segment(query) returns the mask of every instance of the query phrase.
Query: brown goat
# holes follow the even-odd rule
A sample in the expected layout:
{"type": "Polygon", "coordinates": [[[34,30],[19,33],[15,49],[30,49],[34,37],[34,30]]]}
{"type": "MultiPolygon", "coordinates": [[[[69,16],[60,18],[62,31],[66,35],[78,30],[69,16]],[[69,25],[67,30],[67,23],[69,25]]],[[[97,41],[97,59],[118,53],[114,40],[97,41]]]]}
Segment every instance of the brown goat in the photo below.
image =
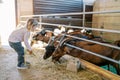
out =
{"type": "Polygon", "coordinates": [[[49,39],[53,36],[53,33],[51,32],[47,32],[44,30],[42,30],[42,31],[33,36],[30,44],[31,44],[31,47],[35,42],[40,41],[42,41],[46,43],[48,43],[49,39]]]}
{"type": "MultiPolygon", "coordinates": [[[[117,70],[117,74],[119,74],[120,76],[120,69],[119,64],[112,62],[102,58],[96,56],[85,52],[80,50],[78,50],[74,48],[72,48],[64,45],[62,46],[57,48],[52,55],[53,62],[54,61],[59,61],[60,57],[66,54],[82,59],[86,60],[87,61],[100,66],[104,65],[109,64],[113,65],[116,69],[117,70]]],[[[85,41],[67,41],[67,43],[68,43],[81,48],[95,53],[111,58],[116,60],[120,60],[120,50],[115,49],[108,47],[93,43],[85,41]]],[[[115,45],[119,45],[120,44],[120,40],[118,41],[114,42],[118,44],[115,45]]]]}
{"type": "MultiPolygon", "coordinates": [[[[83,51],[72,48],[69,47],[64,45],[65,46],[58,47],[56,51],[55,48],[58,44],[57,40],[61,40],[60,39],[62,35],[61,34],[57,36],[56,35],[54,42],[53,40],[53,44],[52,45],[48,45],[46,48],[46,51],[43,57],[45,59],[49,58],[52,54],[53,62],[54,60],[58,61],[60,57],[66,54],[76,57],[86,60],[97,65],[105,65],[110,64],[114,66],[117,70],[117,73],[120,74],[120,72],[119,65],[114,63],[101,58],[88,53],[84,52],[83,51]],[[54,51],[54,55],[53,53],[54,51]]],[[[120,50],[118,50],[107,47],[97,44],[89,42],[76,40],[69,37],[66,38],[70,38],[69,39],[68,43],[73,44],[78,47],[88,50],[92,52],[97,53],[99,54],[113,59],[120,60],[120,50]]],[[[95,40],[95,41],[104,42],[101,38],[95,38],[93,35],[83,34],[79,31],[74,31],[76,32],[72,32],[67,35],[70,35],[79,37],[83,36],[87,36],[89,40],[90,39],[95,40]]],[[[36,39],[39,40],[43,41],[47,43],[48,43],[48,42],[50,38],[51,37],[48,37],[44,35],[38,34],[40,35],[36,36],[36,39]]],[[[120,46],[120,41],[116,41],[115,44],[118,46],[120,46]]]]}
{"type": "MultiPolygon", "coordinates": [[[[45,59],[49,58],[51,56],[55,49],[53,48],[56,48],[59,44],[58,40],[59,42],[60,40],[61,39],[63,35],[61,34],[57,35],[59,36],[55,36],[54,40],[51,40],[48,45],[47,47],[46,45],[46,51],[43,57],[45,59]]],[[[78,37],[83,38],[91,39],[95,41],[101,42],[105,42],[101,39],[103,38],[97,37],[93,37],[95,36],[87,34],[83,34],[79,31],[81,30],[76,30],[78,31],[75,31],[67,34],[69,35],[78,37]]],[[[66,35],[63,39],[67,39],[66,38],[77,41],[81,41],[76,39],[75,39],[71,37],[67,37],[69,36],[66,37],[66,35]]]]}
{"type": "MultiPolygon", "coordinates": [[[[31,46],[37,41],[42,41],[46,43],[48,43],[49,39],[53,36],[53,33],[52,32],[48,32],[43,29],[42,31],[33,36],[32,40],[31,41],[31,46]]],[[[88,32],[84,33],[80,33],[82,32],[79,30],[75,30],[74,32],[66,33],[66,35],[70,35],[74,36],[81,37],[89,39],[91,39],[95,38],[97,42],[98,40],[99,42],[102,41],[102,38],[96,38],[91,34],[86,33],[88,32]]],[[[64,36],[60,34],[57,36],[55,36],[57,41],[58,40],[62,37],[60,36],[64,36]]]]}

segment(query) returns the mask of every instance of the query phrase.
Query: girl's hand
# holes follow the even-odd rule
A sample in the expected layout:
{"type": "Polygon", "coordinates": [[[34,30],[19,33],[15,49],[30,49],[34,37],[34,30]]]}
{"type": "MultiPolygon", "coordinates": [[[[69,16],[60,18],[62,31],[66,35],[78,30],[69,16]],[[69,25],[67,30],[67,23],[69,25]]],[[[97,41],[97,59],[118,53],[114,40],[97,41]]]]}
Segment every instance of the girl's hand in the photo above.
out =
{"type": "Polygon", "coordinates": [[[27,50],[31,56],[32,53],[33,54],[32,50],[27,50]]]}

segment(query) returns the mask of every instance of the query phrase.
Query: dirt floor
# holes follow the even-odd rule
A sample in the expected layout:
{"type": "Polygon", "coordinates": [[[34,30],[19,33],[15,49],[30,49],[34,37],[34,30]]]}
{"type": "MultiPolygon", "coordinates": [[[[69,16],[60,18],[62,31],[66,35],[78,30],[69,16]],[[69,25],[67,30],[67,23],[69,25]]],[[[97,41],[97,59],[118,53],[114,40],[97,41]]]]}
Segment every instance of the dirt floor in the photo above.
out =
{"type": "Polygon", "coordinates": [[[55,65],[51,60],[51,58],[47,59],[48,60],[43,60],[42,57],[43,57],[44,49],[42,48],[34,48],[34,52],[37,56],[30,55],[26,54],[25,57],[26,61],[28,61],[32,64],[31,65],[30,69],[23,70],[19,70],[16,68],[17,60],[17,55],[15,51],[8,46],[2,46],[4,47],[0,48],[0,80],[102,80],[102,78],[97,74],[95,74],[91,72],[84,70],[82,70],[78,72],[74,72],[66,70],[66,66],[64,65],[55,65]]]}

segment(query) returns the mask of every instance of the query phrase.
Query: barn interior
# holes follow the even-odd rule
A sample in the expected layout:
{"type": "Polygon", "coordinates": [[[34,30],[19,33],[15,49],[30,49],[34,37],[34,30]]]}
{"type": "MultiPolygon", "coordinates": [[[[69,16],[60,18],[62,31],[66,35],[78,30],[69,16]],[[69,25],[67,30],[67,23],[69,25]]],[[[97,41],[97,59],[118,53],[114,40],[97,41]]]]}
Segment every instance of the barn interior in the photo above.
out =
{"type": "MultiPolygon", "coordinates": [[[[62,60],[61,64],[56,64],[52,62],[52,58],[50,57],[49,59],[45,60],[43,58],[45,52],[45,48],[48,44],[41,41],[39,41],[32,46],[32,50],[34,55],[30,55],[26,49],[24,43],[22,44],[25,48],[24,53],[25,51],[25,61],[27,61],[31,63],[31,65],[29,69],[23,70],[18,70],[16,67],[18,62],[17,61],[18,56],[16,52],[10,47],[8,42],[8,38],[12,31],[18,28],[20,26],[18,25],[23,25],[26,23],[27,19],[32,17],[33,18],[37,19],[39,23],[39,27],[38,31],[35,32],[35,34],[39,32],[43,29],[54,32],[55,28],[60,29],[64,28],[64,32],[68,30],[66,29],[79,30],[83,29],[90,30],[94,36],[100,37],[105,41],[111,43],[116,42],[114,41],[120,40],[120,22],[119,24],[120,18],[120,1],[118,0],[106,0],[0,0],[0,12],[1,10],[0,19],[0,26],[1,24],[0,34],[0,80],[118,80],[120,79],[120,75],[117,74],[117,70],[111,65],[110,64],[110,69],[108,71],[108,65],[102,66],[97,66],[93,64],[83,60],[79,59],[80,64],[79,67],[80,67],[78,71],[77,67],[78,65],[78,62],[76,66],[76,59],[77,61],[79,60],[75,57],[67,55],[64,56],[60,59],[62,60]]],[[[110,45],[103,43],[95,42],[95,44],[100,44],[106,46],[108,46],[113,49],[117,49],[119,53],[120,51],[120,42],[118,46],[110,45]]],[[[106,59],[114,62],[118,64],[120,69],[120,56],[118,60],[116,60],[109,58],[106,59]]],[[[29,43],[32,42],[30,38],[29,43]]],[[[107,58],[103,56],[102,56],[102,58],[107,58]]],[[[101,58],[101,55],[97,55],[100,56],[101,58]]]]}

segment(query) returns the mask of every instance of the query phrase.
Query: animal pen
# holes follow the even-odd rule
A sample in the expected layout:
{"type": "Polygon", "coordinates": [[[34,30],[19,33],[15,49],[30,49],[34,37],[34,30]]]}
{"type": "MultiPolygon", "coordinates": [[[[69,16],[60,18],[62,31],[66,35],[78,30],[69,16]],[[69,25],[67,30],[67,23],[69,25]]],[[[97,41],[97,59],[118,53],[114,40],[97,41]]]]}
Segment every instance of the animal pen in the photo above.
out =
{"type": "MultiPolygon", "coordinates": [[[[83,12],[85,11],[81,12],[65,13],[49,14],[33,15],[31,15],[21,16],[21,21],[19,22],[23,23],[27,21],[22,21],[23,18],[27,18],[32,17],[37,18],[39,19],[40,29],[41,29],[43,25],[51,26],[58,27],[56,26],[61,26],[66,28],[79,29],[85,29],[93,31],[93,35],[94,33],[95,32],[100,33],[102,34],[98,36],[103,36],[104,33],[114,33],[119,35],[120,34],[120,30],[104,29],[102,28],[104,27],[100,28],[93,28],[93,27],[91,28],[87,26],[85,26],[85,15],[90,14],[94,15],[101,14],[101,15],[108,14],[116,14],[120,13],[120,10],[109,10],[105,11],[101,11],[87,12],[83,12]],[[81,25],[83,26],[76,26],[72,25],[68,24],[70,25],[61,24],[57,23],[57,24],[47,22],[46,24],[46,22],[42,22],[42,18],[47,17],[52,17],[52,16],[56,18],[60,16],[75,16],[78,15],[84,15],[82,19],[81,19],[83,24],[81,25]]],[[[81,59],[82,60],[80,60],[87,70],[88,69],[89,69],[107,78],[111,80],[119,80],[120,78],[120,76],[114,74],[101,68],[99,68],[99,67],[92,64],[81,59]]],[[[116,63],[120,65],[120,61],[115,60],[101,55],[91,52],[87,50],[85,50],[81,48],[77,47],[73,45],[67,44],[69,43],[64,43],[64,45],[69,46],[73,48],[75,48],[82,51],[87,52],[89,54],[91,54],[102,58],[112,62],[116,63]]],[[[83,38],[79,38],[77,37],[64,34],[63,35],[64,38],[64,35],[67,36],[80,40],[82,40],[98,44],[109,47],[120,50],[120,47],[119,47],[112,45],[107,44],[98,42],[96,41],[88,40],[83,38]]],[[[71,19],[75,20],[74,18],[70,18],[71,19]]],[[[58,44],[62,44],[61,42],[58,44]]],[[[66,18],[66,19],[70,19],[68,18],[66,18]]],[[[107,42],[109,40],[108,38],[107,42]]],[[[105,22],[104,23],[105,25],[105,22]]],[[[96,33],[95,34],[96,36],[96,33]]]]}
{"type": "MultiPolygon", "coordinates": [[[[29,15],[21,16],[19,20],[20,20],[20,23],[25,23],[27,18],[33,17],[38,19],[39,21],[40,27],[39,27],[40,29],[45,26],[48,28],[52,26],[52,28],[60,26],[66,27],[64,28],[69,29],[77,29],[77,30],[81,29],[85,29],[90,30],[92,31],[94,35],[102,37],[104,39],[109,42],[112,42],[120,38],[119,33],[120,35],[119,22],[120,12],[119,7],[116,8],[114,4],[112,2],[112,0],[97,0],[96,4],[94,6],[94,11],[92,11],[86,12],[86,5],[88,4],[81,3],[78,5],[83,5],[82,10],[82,12],[74,12],[59,13],[59,9],[58,11],[57,9],[58,13],[52,14],[48,13],[48,14],[43,13],[41,14],[38,13],[39,10],[38,10],[40,6],[38,6],[38,5],[42,4],[42,3],[37,4],[36,2],[33,3],[35,7],[37,8],[33,9],[37,12],[33,13],[37,15],[29,15]],[[92,15],[92,19],[93,18],[91,22],[88,20],[86,20],[86,16],[88,15],[92,15]],[[112,6],[114,7],[109,7],[110,5],[114,5],[112,6]],[[109,1],[109,4],[105,4],[108,3],[109,1]],[[37,5],[36,7],[35,3],[37,5]],[[114,21],[115,19],[116,21],[116,22],[114,21]],[[118,27],[113,27],[116,26],[118,27]],[[79,23],[76,23],[77,22],[79,23]]],[[[87,70],[88,69],[89,69],[101,75],[102,76],[111,80],[119,80],[120,78],[119,76],[101,68],[95,65],[81,59],[82,60],[80,60],[87,70]]],[[[97,54],[80,48],[70,44],[66,43],[64,43],[64,45],[69,46],[88,53],[89,54],[95,55],[107,60],[115,63],[120,64],[120,61],[115,60],[107,57],[103,56],[97,54]]],[[[66,36],[71,37],[75,39],[82,40],[98,44],[105,46],[107,46],[115,49],[120,50],[120,47],[115,46],[90,40],[82,38],[74,37],[76,36],[65,35],[66,36]]],[[[119,1],[118,4],[117,1],[119,0],[115,0],[114,3],[115,3],[118,5],[119,5],[119,1]]],[[[40,1],[38,0],[33,0],[35,1],[40,1]]],[[[27,10],[31,10],[31,8],[29,7],[30,9],[27,10]]],[[[53,1],[49,1],[47,2],[51,2],[53,1]]],[[[113,73],[116,73],[116,71],[114,70],[115,72],[113,73]]],[[[48,4],[46,3],[44,3],[44,4],[48,4]]],[[[22,10],[22,9],[23,8],[19,9],[22,10]]],[[[60,44],[62,44],[61,41],[60,44]]],[[[66,5],[61,5],[64,6],[66,5]]],[[[41,10],[40,12],[42,12],[41,10]]],[[[62,35],[64,36],[64,34],[62,35]]],[[[104,67],[106,67],[105,65],[104,67]]],[[[52,13],[52,10],[51,11],[52,13]]]]}

